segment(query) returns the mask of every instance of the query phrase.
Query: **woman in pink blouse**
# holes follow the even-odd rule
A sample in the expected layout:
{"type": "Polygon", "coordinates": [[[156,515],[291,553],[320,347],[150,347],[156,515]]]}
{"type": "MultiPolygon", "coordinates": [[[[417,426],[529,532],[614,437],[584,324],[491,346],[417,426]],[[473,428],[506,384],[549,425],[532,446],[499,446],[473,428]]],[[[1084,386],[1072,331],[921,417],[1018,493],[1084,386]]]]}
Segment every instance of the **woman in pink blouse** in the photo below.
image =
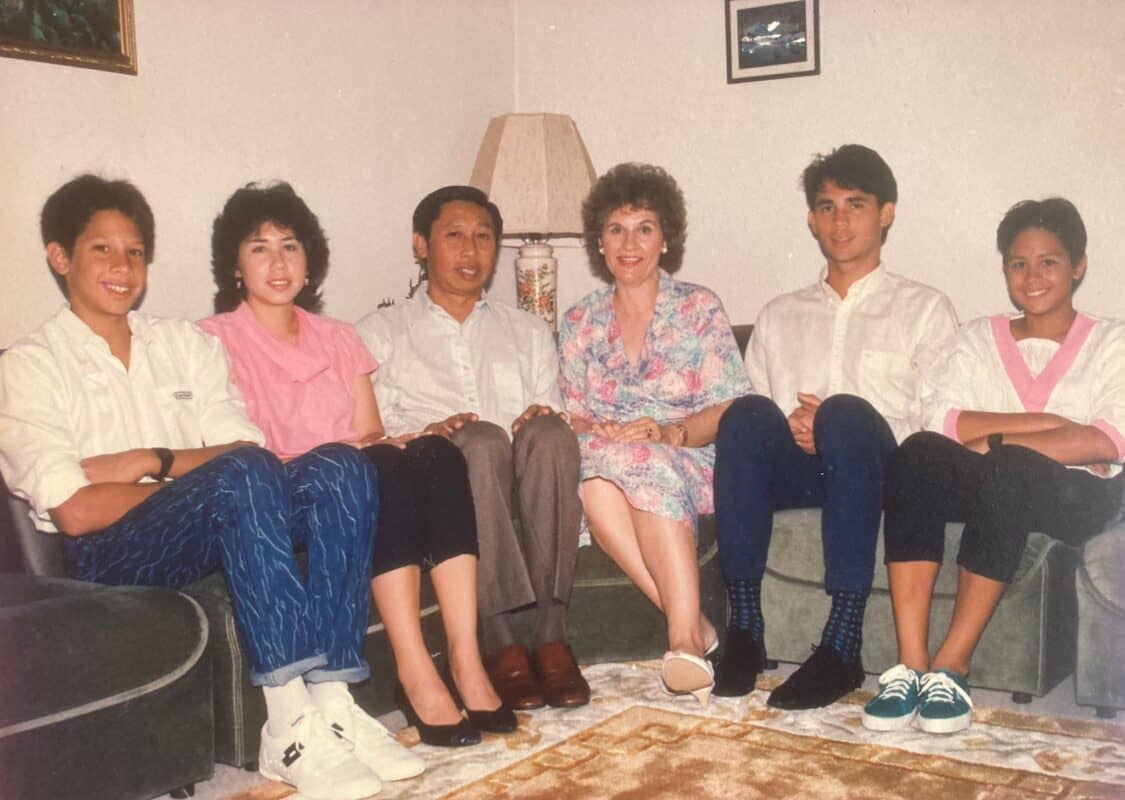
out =
{"type": "Polygon", "coordinates": [[[458,449],[441,436],[413,434],[392,438],[386,437],[369,375],[379,367],[350,324],[315,314],[321,304],[319,289],[328,267],[328,244],[315,215],[287,183],[260,188],[252,184],[233,193],[215,222],[212,243],[213,275],[217,285],[216,314],[199,325],[222,340],[230,358],[232,379],[245,395],[249,416],[265,433],[267,446],[284,460],[325,442],[341,441],[363,448],[378,469],[380,505],[371,585],[373,596],[394,652],[399,682],[394,687],[397,701],[426,744],[457,746],[479,743],[481,730],[504,733],[516,729],[516,718],[495,693],[482,664],[476,636],[476,574],[478,554],[474,513],[465,463],[458,449]],[[448,673],[444,681],[434,666],[420,627],[420,584],[423,571],[428,571],[438,598],[449,650],[448,673]]]}

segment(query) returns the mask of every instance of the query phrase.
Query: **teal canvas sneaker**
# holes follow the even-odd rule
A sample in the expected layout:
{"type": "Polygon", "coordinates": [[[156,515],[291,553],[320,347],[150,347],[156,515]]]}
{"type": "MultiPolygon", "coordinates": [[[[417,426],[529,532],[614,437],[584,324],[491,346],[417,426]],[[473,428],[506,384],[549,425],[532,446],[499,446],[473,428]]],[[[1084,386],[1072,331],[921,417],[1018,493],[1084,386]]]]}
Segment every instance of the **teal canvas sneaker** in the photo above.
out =
{"type": "Polygon", "coordinates": [[[938,670],[923,675],[920,684],[921,688],[918,715],[918,726],[924,731],[930,733],[952,733],[966,729],[971,725],[972,711],[972,702],[968,685],[965,677],[947,670],[938,670]]]}
{"type": "Polygon", "coordinates": [[[865,704],[862,719],[863,726],[869,730],[880,731],[901,730],[911,725],[918,711],[921,674],[901,663],[884,672],[879,678],[879,693],[865,704]]]}

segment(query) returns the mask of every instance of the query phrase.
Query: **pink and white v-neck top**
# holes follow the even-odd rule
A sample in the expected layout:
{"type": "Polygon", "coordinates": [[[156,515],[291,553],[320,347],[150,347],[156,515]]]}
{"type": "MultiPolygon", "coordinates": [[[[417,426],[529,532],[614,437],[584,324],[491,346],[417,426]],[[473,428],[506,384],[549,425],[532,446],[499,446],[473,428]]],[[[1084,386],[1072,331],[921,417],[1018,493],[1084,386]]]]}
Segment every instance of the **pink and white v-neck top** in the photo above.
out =
{"type": "Polygon", "coordinates": [[[951,340],[923,379],[922,401],[925,428],[956,438],[957,418],[962,410],[1004,413],[1043,412],[1056,414],[1079,424],[1092,425],[1103,431],[1117,446],[1119,464],[1125,459],[1125,322],[1099,319],[1078,313],[1062,345],[1049,340],[1029,339],[1016,342],[1009,327],[1014,315],[1000,315],[971,321],[951,340]]]}

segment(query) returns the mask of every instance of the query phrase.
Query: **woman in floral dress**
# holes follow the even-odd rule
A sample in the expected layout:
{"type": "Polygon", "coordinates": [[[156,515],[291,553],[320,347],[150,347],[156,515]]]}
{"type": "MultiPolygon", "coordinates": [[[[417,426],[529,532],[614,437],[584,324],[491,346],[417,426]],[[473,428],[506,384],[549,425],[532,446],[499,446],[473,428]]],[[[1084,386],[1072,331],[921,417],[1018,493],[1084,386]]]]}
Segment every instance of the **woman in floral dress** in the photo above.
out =
{"type": "Polygon", "coordinates": [[[584,238],[592,266],[613,284],[591,294],[567,311],[560,326],[561,385],[581,449],[581,497],[593,537],[666,618],[669,644],[662,675],[666,688],[677,693],[691,693],[706,705],[713,685],[713,669],[705,656],[714,650],[718,638],[712,624],[701,615],[695,534],[698,514],[712,513],[713,440],[722,411],[750,388],[725,311],[716,295],[703,287],[673,280],[668,273],[681,265],[687,220],[683,197],[673,178],[656,166],[621,163],[599,179],[583,206],[584,238]]]}

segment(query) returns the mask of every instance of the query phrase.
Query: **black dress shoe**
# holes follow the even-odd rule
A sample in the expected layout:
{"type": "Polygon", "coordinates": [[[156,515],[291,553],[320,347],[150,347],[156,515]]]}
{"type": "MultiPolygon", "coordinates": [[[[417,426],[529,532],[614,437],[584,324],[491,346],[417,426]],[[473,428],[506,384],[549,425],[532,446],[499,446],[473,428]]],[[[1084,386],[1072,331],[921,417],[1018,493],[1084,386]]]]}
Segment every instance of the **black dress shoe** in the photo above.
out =
{"type": "Polygon", "coordinates": [[[761,640],[752,638],[749,632],[741,630],[728,630],[724,651],[715,669],[715,683],[713,695],[724,697],[736,697],[743,696],[754,690],[758,674],[764,669],[766,660],[764,644],[761,640]]]}
{"type": "Polygon", "coordinates": [[[772,692],[767,701],[769,706],[789,710],[818,708],[831,704],[849,692],[860,687],[864,680],[864,672],[861,661],[847,662],[830,646],[820,643],[806,661],[783,683],[772,692]]]}
{"type": "Polygon", "coordinates": [[[432,725],[422,721],[415,711],[401,684],[396,682],[394,689],[394,700],[405,716],[409,724],[417,729],[422,742],[433,746],[446,747],[460,747],[478,744],[481,740],[480,731],[467,720],[462,718],[457,724],[432,725]]]}
{"type": "Polygon", "coordinates": [[[463,701],[452,675],[450,665],[446,661],[441,672],[441,676],[447,687],[455,704],[460,708],[464,709],[469,721],[473,726],[481,731],[500,734],[514,732],[518,727],[518,721],[512,709],[502,702],[497,708],[490,710],[476,710],[468,708],[463,701]]]}

